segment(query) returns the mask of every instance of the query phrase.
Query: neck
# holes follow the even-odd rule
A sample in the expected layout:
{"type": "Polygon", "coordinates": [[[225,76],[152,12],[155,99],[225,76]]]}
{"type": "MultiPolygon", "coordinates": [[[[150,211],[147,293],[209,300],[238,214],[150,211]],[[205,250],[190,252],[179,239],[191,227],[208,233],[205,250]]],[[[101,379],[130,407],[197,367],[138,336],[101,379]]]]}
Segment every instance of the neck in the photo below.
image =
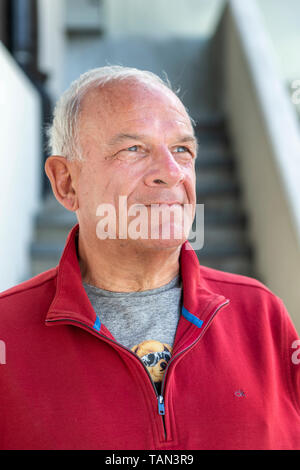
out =
{"type": "Polygon", "coordinates": [[[120,240],[107,240],[97,241],[94,246],[79,234],[78,245],[79,263],[83,282],[107,290],[118,292],[128,292],[148,290],[160,287],[170,282],[179,272],[179,258],[181,246],[171,247],[160,249],[151,249],[135,246],[120,240]]]}

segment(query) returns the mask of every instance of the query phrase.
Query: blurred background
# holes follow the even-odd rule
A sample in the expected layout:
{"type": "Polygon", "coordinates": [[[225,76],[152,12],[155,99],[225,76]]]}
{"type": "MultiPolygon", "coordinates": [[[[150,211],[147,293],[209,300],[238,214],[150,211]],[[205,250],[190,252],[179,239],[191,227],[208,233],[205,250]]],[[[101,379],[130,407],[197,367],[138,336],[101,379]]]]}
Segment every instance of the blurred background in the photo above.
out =
{"type": "Polygon", "coordinates": [[[256,277],[283,299],[296,327],[300,332],[300,54],[300,0],[138,0],[0,0],[0,263],[0,292],[56,265],[59,260],[68,233],[77,218],[58,204],[52,195],[44,170],[44,162],[48,155],[44,129],[50,121],[55,102],[72,81],[88,69],[109,64],[132,66],[153,71],[162,77],[167,74],[174,88],[180,87],[179,95],[195,122],[200,147],[197,162],[197,202],[205,204],[205,245],[197,254],[201,263],[214,268],[256,277]]]}

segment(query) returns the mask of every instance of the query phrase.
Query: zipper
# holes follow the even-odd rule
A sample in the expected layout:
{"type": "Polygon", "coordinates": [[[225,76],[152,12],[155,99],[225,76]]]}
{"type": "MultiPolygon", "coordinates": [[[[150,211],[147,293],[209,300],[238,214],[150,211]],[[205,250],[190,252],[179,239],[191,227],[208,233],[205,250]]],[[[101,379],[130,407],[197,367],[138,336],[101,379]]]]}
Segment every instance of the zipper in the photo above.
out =
{"type": "Polygon", "coordinates": [[[165,414],[165,412],[164,399],[162,395],[160,395],[156,398],[158,398],[158,411],[160,415],[164,416],[165,414]]]}
{"type": "Polygon", "coordinates": [[[163,395],[165,383],[167,372],[171,363],[177,358],[195,346],[198,341],[202,338],[205,332],[220,309],[229,303],[231,301],[227,300],[216,308],[205,327],[198,337],[194,341],[191,345],[188,346],[179,353],[172,357],[166,367],[163,377],[160,394],[158,392],[150,374],[148,370],[141,359],[132,351],[128,348],[113,340],[97,332],[93,328],[86,324],[77,320],[67,319],[49,320],[45,320],[49,323],[63,322],[76,323],[83,327],[89,330],[96,336],[103,338],[105,341],[110,342],[127,351],[136,359],[141,363],[149,378],[156,396],[158,404],[158,413],[161,417],[163,426],[165,440],[167,440],[167,435],[165,421],[165,410],[164,395],[163,395]]]}
{"type": "MultiPolygon", "coordinates": [[[[188,346],[179,353],[174,356],[172,356],[165,370],[161,386],[161,395],[163,399],[163,394],[165,382],[165,380],[169,366],[173,362],[175,358],[177,358],[188,351],[188,350],[193,348],[196,344],[203,336],[205,332],[220,309],[229,303],[230,302],[227,298],[227,300],[218,306],[213,313],[210,318],[209,321],[204,328],[200,334],[194,341],[191,345],[188,346]]],[[[162,402],[163,406],[163,410],[164,408],[164,402],[162,402]]]]}
{"type": "Polygon", "coordinates": [[[136,359],[140,362],[147,374],[150,380],[158,402],[158,414],[162,417],[162,421],[164,433],[165,440],[167,440],[167,436],[164,415],[165,417],[165,412],[164,399],[162,395],[159,395],[155,385],[149,372],[143,362],[135,353],[125,346],[99,333],[93,328],[86,324],[77,320],[67,319],[61,319],[55,320],[45,320],[49,323],[66,322],[77,323],[82,327],[91,331],[94,335],[102,338],[106,341],[110,342],[127,351],[136,359]]]}

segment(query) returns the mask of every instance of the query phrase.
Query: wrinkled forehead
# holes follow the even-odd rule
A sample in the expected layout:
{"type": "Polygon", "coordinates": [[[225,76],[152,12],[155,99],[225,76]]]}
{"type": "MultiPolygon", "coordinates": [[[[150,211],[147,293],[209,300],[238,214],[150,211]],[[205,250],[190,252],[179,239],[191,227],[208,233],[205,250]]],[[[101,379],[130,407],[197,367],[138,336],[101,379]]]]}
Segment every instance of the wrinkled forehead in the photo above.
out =
{"type": "Polygon", "coordinates": [[[95,119],[99,122],[99,118],[107,120],[117,118],[126,119],[136,112],[148,114],[165,111],[167,116],[168,114],[176,115],[187,123],[192,129],[191,121],[183,104],[174,92],[166,86],[157,83],[145,83],[132,78],[127,80],[111,82],[99,87],[93,88],[87,92],[81,103],[80,110],[80,120],[82,124],[87,120],[95,119]]]}

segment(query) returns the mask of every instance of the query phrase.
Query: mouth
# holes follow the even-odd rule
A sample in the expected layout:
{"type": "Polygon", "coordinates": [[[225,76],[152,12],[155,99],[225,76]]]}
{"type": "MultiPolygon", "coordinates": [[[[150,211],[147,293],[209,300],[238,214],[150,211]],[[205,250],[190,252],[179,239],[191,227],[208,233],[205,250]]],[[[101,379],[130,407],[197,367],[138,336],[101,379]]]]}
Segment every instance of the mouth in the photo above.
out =
{"type": "Polygon", "coordinates": [[[169,202],[163,201],[159,201],[157,202],[153,202],[145,204],[145,206],[150,207],[153,205],[157,205],[160,206],[164,205],[171,206],[183,206],[184,203],[183,203],[176,201],[169,202]]]}

